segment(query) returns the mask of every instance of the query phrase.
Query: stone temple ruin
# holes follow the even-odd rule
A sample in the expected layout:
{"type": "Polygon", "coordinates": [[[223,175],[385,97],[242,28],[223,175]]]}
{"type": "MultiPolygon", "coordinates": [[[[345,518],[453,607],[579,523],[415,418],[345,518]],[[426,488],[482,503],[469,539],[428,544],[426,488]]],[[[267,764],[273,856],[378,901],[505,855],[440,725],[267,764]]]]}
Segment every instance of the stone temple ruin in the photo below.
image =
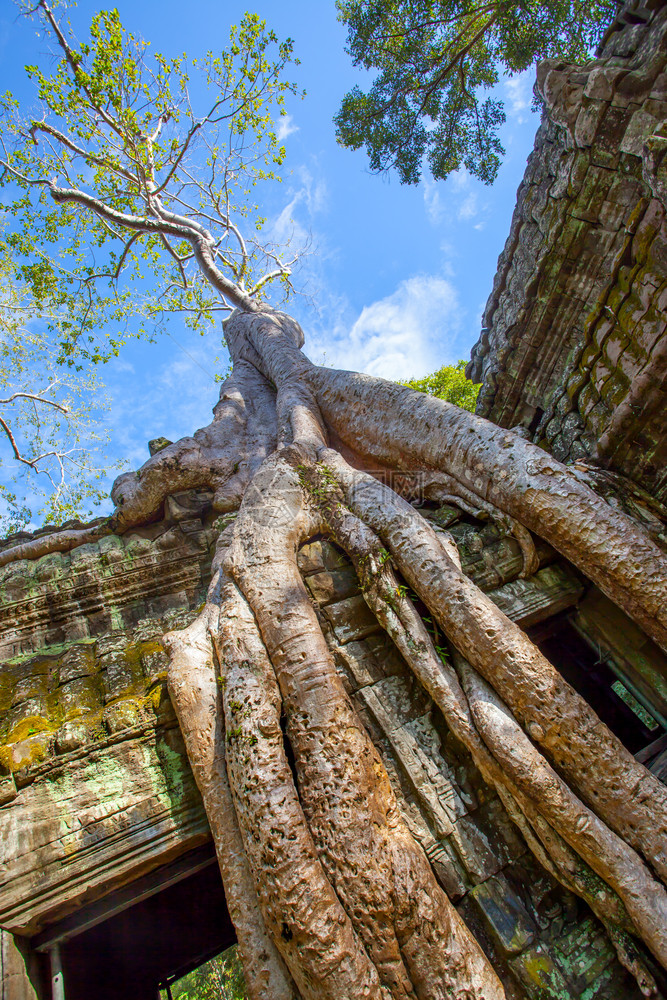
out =
{"type": "MultiPolygon", "coordinates": [[[[0,572],[0,1000],[156,999],[160,987],[235,942],[207,822],[166,687],[163,633],[191,622],[205,594],[216,535],[211,493],[193,491],[169,497],[161,521],[80,548],[10,565],[0,572]]],[[[478,412],[593,473],[600,490],[641,518],[659,540],[667,541],[661,504],[667,497],[667,332],[667,8],[657,0],[628,3],[608,30],[596,59],[582,67],[547,61],[539,66],[538,86],[547,110],[526,173],[469,374],[483,383],[478,412]]],[[[352,566],[331,543],[316,537],[300,549],[300,565],[343,680],[386,765],[411,831],[427,852],[437,877],[487,950],[512,1000],[640,1000],[635,980],[619,964],[603,929],[587,908],[540,868],[509,818],[364,604],[352,566]]],[[[660,650],[595,587],[544,543],[538,543],[540,571],[521,580],[522,557],[516,540],[497,526],[446,505],[422,512],[451,533],[460,549],[464,571],[520,624],[638,760],[667,782],[667,660],[660,650]]],[[[667,997],[665,975],[654,969],[663,997],[667,997]]]]}

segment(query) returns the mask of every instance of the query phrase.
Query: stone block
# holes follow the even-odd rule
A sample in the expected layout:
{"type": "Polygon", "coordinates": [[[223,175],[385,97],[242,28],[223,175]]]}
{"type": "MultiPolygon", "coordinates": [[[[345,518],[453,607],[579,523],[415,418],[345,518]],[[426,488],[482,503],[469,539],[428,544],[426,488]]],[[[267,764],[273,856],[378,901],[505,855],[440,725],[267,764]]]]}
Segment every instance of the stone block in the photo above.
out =
{"type": "Polygon", "coordinates": [[[70,565],[70,561],[67,555],[60,553],[52,553],[36,561],[33,574],[33,579],[42,584],[48,584],[57,581],[60,586],[67,587],[69,582],[64,578],[70,565]]]}
{"type": "Polygon", "coordinates": [[[574,134],[576,145],[581,148],[591,146],[595,138],[597,130],[606,110],[606,106],[602,101],[593,100],[588,105],[581,108],[576,120],[574,130],[574,134]]]}
{"type": "Polygon", "coordinates": [[[101,656],[99,660],[100,666],[103,673],[105,696],[105,700],[109,701],[134,691],[137,685],[144,681],[139,661],[129,659],[125,651],[114,651],[101,656]]]}
{"type": "Polygon", "coordinates": [[[99,638],[96,643],[96,654],[100,658],[110,653],[119,653],[124,651],[128,644],[128,638],[125,632],[121,631],[107,631],[104,635],[99,638]]]}
{"type": "Polygon", "coordinates": [[[498,858],[486,833],[475,821],[475,813],[459,818],[454,825],[454,830],[448,839],[454,849],[473,884],[478,884],[497,874],[503,866],[503,861],[498,858]]]}
{"type": "Polygon", "coordinates": [[[538,944],[519,955],[509,959],[509,966],[520,982],[530,1000],[563,1000],[572,996],[569,984],[555,961],[543,946],[538,944]]]}
{"type": "Polygon", "coordinates": [[[306,585],[315,600],[321,605],[348,598],[359,591],[359,584],[355,573],[352,567],[347,567],[338,570],[317,572],[310,575],[306,578],[306,585]]]}
{"type": "Polygon", "coordinates": [[[515,955],[525,950],[535,939],[536,928],[524,906],[503,875],[498,875],[472,888],[470,894],[502,950],[508,955],[515,955]]]}
{"type": "Polygon", "coordinates": [[[92,733],[92,729],[91,725],[79,720],[67,721],[56,733],[56,750],[57,754],[65,754],[73,751],[87,744],[91,739],[92,733]]]}
{"type": "Polygon", "coordinates": [[[301,573],[306,576],[312,573],[320,572],[325,569],[322,548],[322,543],[319,539],[315,541],[302,545],[298,551],[297,560],[298,566],[301,573]]]}
{"type": "Polygon", "coordinates": [[[165,512],[168,520],[179,521],[196,520],[200,530],[202,516],[210,505],[213,494],[208,491],[198,491],[190,490],[171,495],[166,499],[165,512]]]}
{"type": "Polygon", "coordinates": [[[0,765],[0,807],[12,801],[16,797],[18,793],[13,775],[9,772],[5,773],[5,768],[0,765]]]}
{"type": "Polygon", "coordinates": [[[327,540],[323,539],[321,544],[322,548],[322,556],[324,568],[328,570],[337,570],[347,567],[351,564],[345,554],[340,551],[337,547],[327,540]]]}
{"type": "Polygon", "coordinates": [[[142,720],[140,708],[132,699],[124,699],[108,706],[104,709],[103,716],[103,722],[109,733],[113,734],[136,727],[142,720]]]}
{"type": "Polygon", "coordinates": [[[443,840],[439,842],[435,841],[425,849],[430,862],[438,881],[452,901],[456,902],[468,892],[470,885],[465,872],[457,856],[447,841],[443,840]]]}
{"type": "Polygon", "coordinates": [[[577,196],[582,186],[589,167],[589,160],[588,155],[585,151],[581,151],[575,156],[570,170],[567,188],[563,195],[567,194],[568,198],[573,199],[577,196]]]}
{"type": "Polygon", "coordinates": [[[53,744],[53,734],[47,730],[12,744],[9,748],[9,761],[12,772],[16,773],[16,780],[19,781],[19,776],[17,772],[25,771],[44,760],[50,755],[53,744]]]}
{"type": "Polygon", "coordinates": [[[393,721],[392,725],[394,729],[423,716],[431,708],[431,700],[418,682],[414,679],[410,673],[406,672],[405,676],[397,675],[382,679],[373,685],[372,690],[373,696],[379,699],[393,721]]]}
{"type": "MultiPolygon", "coordinates": [[[[161,648],[156,649],[150,648],[148,650],[142,651],[140,655],[142,670],[149,684],[154,684],[157,680],[166,675],[168,663],[168,658],[165,650],[161,648]]],[[[160,636],[164,633],[160,628],[160,636]]]]}
{"type": "Polygon", "coordinates": [[[600,101],[610,102],[613,94],[614,81],[618,75],[619,71],[610,70],[605,67],[597,67],[589,73],[587,82],[583,92],[586,97],[600,101]]]}
{"type": "Polygon", "coordinates": [[[132,635],[132,641],[135,643],[141,643],[155,641],[159,641],[165,632],[165,628],[162,622],[159,618],[152,617],[138,620],[134,628],[132,635]]]}
{"type": "Polygon", "coordinates": [[[341,647],[335,647],[334,654],[337,664],[342,669],[347,680],[348,691],[354,692],[385,677],[405,673],[406,667],[396,648],[387,636],[377,633],[359,641],[351,641],[341,647]]]}
{"type": "Polygon", "coordinates": [[[30,699],[41,699],[47,695],[49,678],[48,666],[44,661],[25,665],[26,673],[22,673],[18,678],[14,688],[12,699],[12,707],[16,706],[30,699]]]}
{"type": "Polygon", "coordinates": [[[71,718],[94,712],[101,708],[102,702],[102,688],[98,677],[79,677],[62,686],[58,690],[58,704],[65,716],[71,718]]]}
{"type": "Polygon", "coordinates": [[[576,604],[584,591],[583,585],[577,576],[565,566],[556,564],[542,569],[529,579],[518,579],[510,582],[497,589],[489,591],[488,595],[507,616],[525,628],[576,604]]]}
{"type": "Polygon", "coordinates": [[[331,625],[338,641],[342,644],[363,638],[379,629],[377,621],[366,604],[362,596],[358,595],[329,605],[323,609],[323,614],[331,625]]]}
{"type": "Polygon", "coordinates": [[[42,730],[49,727],[49,711],[46,696],[40,696],[33,698],[29,698],[10,710],[3,721],[1,729],[5,731],[5,742],[14,742],[23,739],[37,730],[42,730]]]}
{"type": "Polygon", "coordinates": [[[638,157],[642,156],[645,141],[655,130],[659,123],[655,117],[641,108],[635,112],[630,120],[621,140],[619,147],[621,151],[638,157]]]}
{"type": "Polygon", "coordinates": [[[67,650],[60,658],[56,672],[57,683],[61,685],[78,678],[92,675],[99,670],[95,657],[96,648],[94,643],[75,644],[67,650]]]}

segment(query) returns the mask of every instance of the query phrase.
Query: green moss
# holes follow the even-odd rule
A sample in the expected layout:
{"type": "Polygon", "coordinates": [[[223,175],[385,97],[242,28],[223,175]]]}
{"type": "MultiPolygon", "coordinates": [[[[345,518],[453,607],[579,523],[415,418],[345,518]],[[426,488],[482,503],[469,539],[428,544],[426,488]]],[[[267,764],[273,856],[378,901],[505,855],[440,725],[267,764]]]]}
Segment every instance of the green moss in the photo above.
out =
{"type": "Polygon", "coordinates": [[[21,742],[33,735],[45,732],[52,732],[59,728],[59,723],[55,724],[51,719],[36,715],[31,715],[22,720],[14,726],[7,734],[6,743],[11,744],[21,742]]]}

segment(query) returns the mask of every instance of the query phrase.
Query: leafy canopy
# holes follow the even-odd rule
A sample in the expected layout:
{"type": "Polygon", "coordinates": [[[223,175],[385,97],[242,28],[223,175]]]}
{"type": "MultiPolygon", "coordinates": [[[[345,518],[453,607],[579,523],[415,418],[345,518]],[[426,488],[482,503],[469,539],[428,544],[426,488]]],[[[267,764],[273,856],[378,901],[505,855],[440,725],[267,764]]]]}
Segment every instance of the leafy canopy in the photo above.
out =
{"type": "Polygon", "coordinates": [[[500,71],[510,75],[523,71],[538,59],[557,56],[572,61],[586,59],[619,6],[615,0],[337,0],[339,19],[348,25],[347,50],[356,66],[379,71],[367,93],[356,85],[344,98],[335,120],[338,142],[351,149],[366,148],[372,171],[396,170],[402,183],[418,183],[425,158],[434,178],[443,179],[463,166],[485,183],[493,183],[504,151],[497,134],[505,119],[502,101],[481,94],[498,82],[500,71]]]}
{"type": "Polygon", "coordinates": [[[40,310],[48,307],[50,328],[59,334],[62,360],[86,357],[96,362],[116,354],[127,335],[153,334],[169,314],[182,312],[193,327],[203,329],[216,313],[260,296],[269,282],[277,279],[289,290],[290,265],[285,248],[260,240],[262,220],[253,190],[259,181],[276,180],[286,152],[278,140],[275,121],[284,111],[285,94],[296,93],[295,85],[283,79],[283,71],[292,58],[292,41],[280,42],[257,15],[246,14],[238,26],[231,26],[228,46],[220,53],[208,52],[201,60],[150,54],[149,45],[123,28],[117,10],[101,11],[93,17],[88,41],[77,43],[68,24],[59,21],[45,0],[31,10],[57,58],[47,60],[48,70],[34,64],[26,69],[36,88],[37,111],[24,112],[10,92],[0,99],[0,185],[4,189],[3,206],[12,226],[0,244],[40,310]]]}
{"type": "Polygon", "coordinates": [[[476,384],[466,378],[465,373],[466,362],[462,360],[453,365],[444,365],[435,372],[422,378],[405,381],[400,383],[414,390],[423,392],[456,405],[470,412],[474,412],[477,396],[482,384],[476,384]]]}

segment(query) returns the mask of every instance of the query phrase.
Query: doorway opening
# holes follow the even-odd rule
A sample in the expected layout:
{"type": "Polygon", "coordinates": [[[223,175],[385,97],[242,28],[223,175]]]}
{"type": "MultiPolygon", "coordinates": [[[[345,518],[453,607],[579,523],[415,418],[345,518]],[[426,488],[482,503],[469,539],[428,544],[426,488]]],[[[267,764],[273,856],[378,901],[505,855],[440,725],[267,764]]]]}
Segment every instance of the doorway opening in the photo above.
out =
{"type": "Polygon", "coordinates": [[[248,1000],[247,990],[237,946],[234,945],[196,968],[183,975],[177,975],[160,985],[160,1000],[248,1000]]]}
{"type": "Polygon", "coordinates": [[[581,695],[630,752],[637,757],[648,747],[664,739],[665,733],[659,714],[633,693],[630,682],[622,680],[610,666],[607,658],[588,644],[570,622],[566,612],[526,630],[531,639],[571,686],[581,695]]]}
{"type": "Polygon", "coordinates": [[[236,944],[236,934],[228,911],[220,875],[212,845],[206,845],[185,855],[51,926],[31,943],[40,952],[57,950],[62,967],[64,1000],[120,1000],[159,1000],[161,986],[175,981],[236,944]]]}

